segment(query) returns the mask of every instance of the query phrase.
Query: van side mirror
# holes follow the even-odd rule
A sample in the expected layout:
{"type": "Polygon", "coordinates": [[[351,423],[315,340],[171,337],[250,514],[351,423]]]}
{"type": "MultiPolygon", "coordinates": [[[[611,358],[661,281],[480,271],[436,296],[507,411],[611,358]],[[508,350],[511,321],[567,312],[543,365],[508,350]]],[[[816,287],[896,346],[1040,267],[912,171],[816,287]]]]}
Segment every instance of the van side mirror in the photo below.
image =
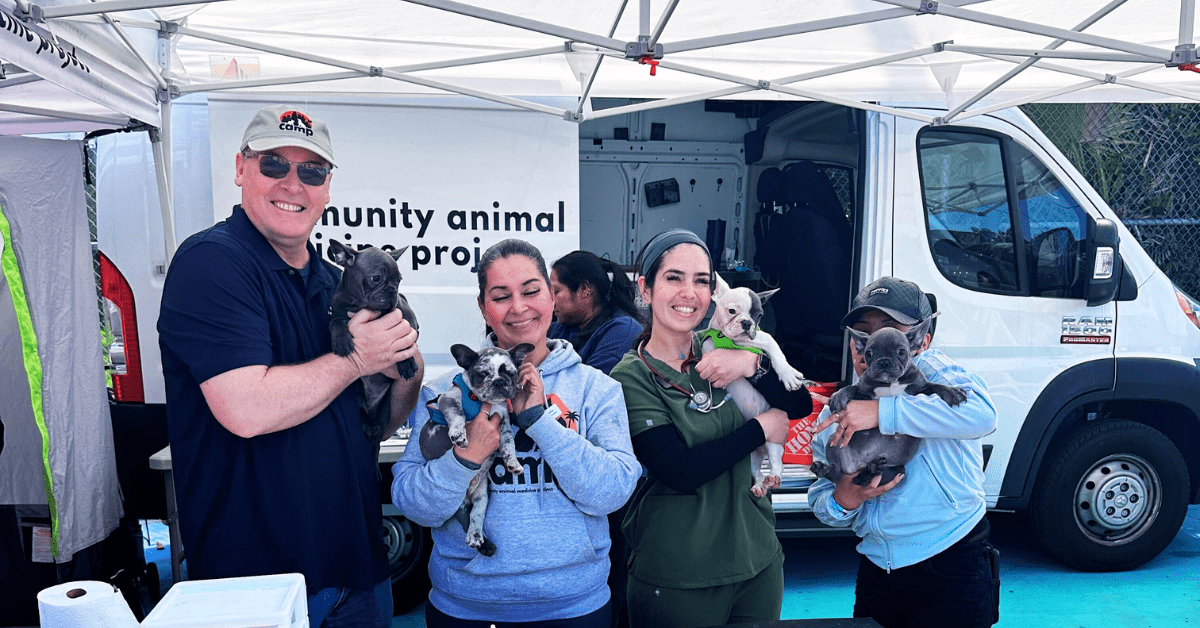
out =
{"type": "Polygon", "coordinates": [[[1088,242],[1084,270],[1087,275],[1085,293],[1088,307],[1103,305],[1116,299],[1122,276],[1124,272],[1122,259],[1119,252],[1119,235],[1116,225],[1113,221],[1101,218],[1089,221],[1088,242]]]}

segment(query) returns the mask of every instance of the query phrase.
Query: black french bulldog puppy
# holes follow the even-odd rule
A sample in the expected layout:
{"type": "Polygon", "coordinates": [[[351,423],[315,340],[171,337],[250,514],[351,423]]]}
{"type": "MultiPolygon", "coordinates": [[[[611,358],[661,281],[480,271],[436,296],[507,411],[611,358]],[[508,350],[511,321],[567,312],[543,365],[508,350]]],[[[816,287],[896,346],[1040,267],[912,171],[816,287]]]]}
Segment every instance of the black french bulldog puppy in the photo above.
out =
{"type": "MultiPolygon", "coordinates": [[[[415,315],[404,296],[397,291],[401,278],[397,261],[408,247],[387,252],[372,246],[356,251],[335,240],[329,240],[328,253],[331,260],[344,268],[342,278],[333,295],[330,307],[330,330],[333,353],[343,357],[350,355],[354,349],[354,341],[348,329],[349,319],[360,310],[367,309],[382,315],[398,308],[415,331],[418,325],[415,315]]],[[[369,440],[379,441],[390,417],[390,409],[381,404],[393,381],[382,373],[362,377],[364,392],[362,407],[365,412],[362,429],[369,440]]],[[[411,379],[417,371],[415,359],[410,357],[396,364],[399,374],[406,379],[411,379]]]]}
{"type": "MultiPolygon", "coordinates": [[[[912,356],[920,349],[933,317],[915,326],[906,333],[890,327],[884,327],[869,335],[850,327],[856,351],[865,358],[867,367],[855,385],[843,388],[832,395],[829,404],[831,414],[843,411],[851,400],[871,400],[886,396],[930,394],[937,394],[951,407],[966,401],[967,393],[965,389],[929,382],[912,361],[912,356]]],[[[875,475],[881,475],[880,484],[885,484],[904,471],[904,466],[917,452],[919,438],[902,434],[884,435],[876,427],[855,432],[846,447],[826,447],[827,463],[814,462],[809,469],[816,475],[836,483],[843,474],[860,470],[853,480],[856,485],[868,486],[875,475]]]]}

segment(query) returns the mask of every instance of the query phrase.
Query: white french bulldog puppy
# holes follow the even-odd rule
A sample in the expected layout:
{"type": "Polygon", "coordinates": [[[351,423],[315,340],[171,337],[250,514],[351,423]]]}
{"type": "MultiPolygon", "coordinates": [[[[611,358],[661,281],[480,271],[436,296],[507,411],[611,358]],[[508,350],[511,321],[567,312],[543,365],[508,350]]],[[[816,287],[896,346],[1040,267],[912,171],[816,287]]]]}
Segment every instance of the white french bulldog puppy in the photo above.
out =
{"type": "MultiPolygon", "coordinates": [[[[745,287],[732,288],[715,272],[716,287],[712,299],[716,307],[708,328],[719,332],[717,340],[707,337],[703,344],[703,351],[707,353],[728,338],[736,346],[757,348],[767,355],[772,367],[787,390],[794,391],[811,382],[789,364],[781,349],[772,336],[757,327],[763,315],[763,305],[778,289],[757,293],[745,287]]],[[[761,496],[779,485],[782,469],[783,444],[768,442],[751,454],[751,462],[755,481],[751,491],[756,496],[761,496]],[[769,475],[762,474],[763,459],[769,460],[769,475]]],[[[747,421],[770,408],[765,398],[744,378],[737,378],[725,388],[747,421]]]]}
{"type": "Polygon", "coordinates": [[[496,455],[501,457],[507,470],[514,474],[523,474],[523,468],[516,456],[514,437],[510,428],[508,402],[518,391],[518,366],[534,348],[533,344],[523,343],[509,351],[493,347],[477,352],[465,345],[456,344],[451,347],[451,354],[464,371],[455,378],[454,383],[448,390],[429,402],[430,420],[425,423],[419,436],[420,451],[427,460],[439,458],[453,446],[466,447],[469,443],[465,428],[467,422],[476,418],[484,402],[491,404],[490,413],[501,415],[499,448],[483,461],[480,469],[471,480],[463,502],[455,516],[467,533],[466,543],[487,557],[493,555],[497,547],[484,536],[483,527],[488,501],[489,473],[496,455]]]}

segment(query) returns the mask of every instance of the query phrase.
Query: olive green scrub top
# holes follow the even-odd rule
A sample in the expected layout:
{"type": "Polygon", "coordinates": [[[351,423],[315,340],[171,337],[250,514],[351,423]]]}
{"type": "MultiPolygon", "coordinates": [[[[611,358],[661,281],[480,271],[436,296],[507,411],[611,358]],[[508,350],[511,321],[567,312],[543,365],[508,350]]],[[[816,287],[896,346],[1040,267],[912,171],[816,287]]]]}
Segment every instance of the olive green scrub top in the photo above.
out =
{"type": "MultiPolygon", "coordinates": [[[[769,495],[757,498],[752,495],[751,457],[747,455],[718,477],[688,494],[676,492],[648,475],[632,496],[622,527],[631,549],[629,568],[631,576],[649,584],[682,589],[705,588],[743,581],[754,577],[783,553],[774,529],[775,519],[769,495]]],[[[634,350],[628,352],[610,375],[623,385],[632,438],[650,429],[672,425],[689,448],[730,434],[745,422],[732,399],[706,414],[688,408],[689,396],[673,388],[663,389],[634,350]]],[[[691,369],[684,375],[643,352],[644,357],[661,374],[685,389],[708,392],[710,386],[691,369]]],[[[723,389],[713,388],[713,405],[720,404],[727,396],[723,389]]],[[[701,355],[699,339],[693,339],[693,353],[701,355]]]]}

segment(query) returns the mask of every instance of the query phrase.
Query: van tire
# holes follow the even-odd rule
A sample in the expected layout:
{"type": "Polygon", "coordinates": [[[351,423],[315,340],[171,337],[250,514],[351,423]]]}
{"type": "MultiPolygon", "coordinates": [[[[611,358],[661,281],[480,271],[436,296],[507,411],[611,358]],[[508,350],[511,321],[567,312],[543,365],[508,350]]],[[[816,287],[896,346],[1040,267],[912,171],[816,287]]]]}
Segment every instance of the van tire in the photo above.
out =
{"type": "Polygon", "coordinates": [[[383,516],[383,538],[387,553],[389,572],[392,588],[393,606],[394,614],[403,614],[425,601],[431,588],[428,572],[428,564],[433,544],[430,532],[427,528],[421,527],[402,516],[383,516]]]}
{"type": "Polygon", "coordinates": [[[1189,487],[1187,466],[1176,446],[1162,433],[1146,425],[1126,420],[1107,420],[1088,424],[1070,434],[1061,446],[1054,451],[1037,482],[1030,508],[1031,521],[1035,535],[1045,550],[1060,561],[1083,571],[1121,571],[1137,568],[1157,556],[1176,536],[1186,515],[1189,487]]]}

